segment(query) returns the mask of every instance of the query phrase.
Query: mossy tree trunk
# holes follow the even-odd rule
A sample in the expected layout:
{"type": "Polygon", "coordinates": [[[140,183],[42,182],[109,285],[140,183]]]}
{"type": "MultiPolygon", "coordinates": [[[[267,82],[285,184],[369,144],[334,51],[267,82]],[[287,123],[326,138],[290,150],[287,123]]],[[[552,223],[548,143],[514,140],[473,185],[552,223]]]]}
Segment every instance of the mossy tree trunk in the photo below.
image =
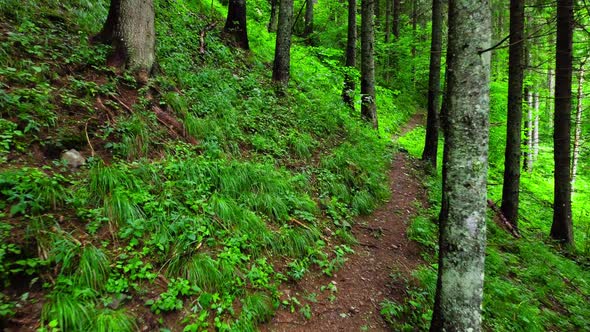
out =
{"type": "Polygon", "coordinates": [[[245,50],[249,50],[249,43],[247,34],[246,5],[246,0],[230,0],[228,6],[228,13],[225,25],[223,31],[226,36],[230,36],[237,46],[245,50]]]}
{"type": "Polygon", "coordinates": [[[141,78],[147,78],[155,64],[155,38],[154,7],[153,0],[111,0],[111,6],[109,10],[109,14],[102,30],[94,39],[98,41],[113,45],[114,49],[108,60],[109,64],[116,66],[123,66],[139,74],[141,78]]]}
{"type": "Polygon", "coordinates": [[[571,140],[571,124],[573,52],[574,0],[557,0],[557,25],[555,87],[554,128],[553,138],[554,142],[554,160],[555,164],[554,179],[554,208],[553,221],[550,233],[551,237],[568,245],[574,245],[571,203],[571,184],[570,180],[571,154],[570,148],[571,140]]]}
{"type": "Polygon", "coordinates": [[[272,77],[273,81],[281,84],[285,86],[287,85],[290,77],[290,56],[291,38],[293,14],[293,0],[279,0],[279,12],[274,61],[273,68],[273,73],[272,77]]]}
{"type": "Polygon", "coordinates": [[[361,0],[361,88],[361,114],[362,118],[371,123],[376,130],[378,125],[376,105],[375,86],[374,44],[374,5],[376,0],[361,0]]]}
{"type": "Polygon", "coordinates": [[[422,160],[426,161],[434,170],[436,170],[437,162],[438,142],[439,134],[439,118],[438,114],[440,102],[440,82],[441,60],[442,38],[442,23],[443,19],[442,6],[442,0],[432,0],[432,30],[431,47],[429,77],[428,104],[427,124],[426,129],[425,144],[422,156],[422,160]]]}
{"type": "Polygon", "coordinates": [[[391,18],[392,14],[393,4],[392,0],[386,0],[385,5],[385,25],[384,32],[385,36],[384,37],[384,41],[385,43],[389,43],[391,39],[391,18]]]}
{"type": "Polygon", "coordinates": [[[523,81],[524,73],[524,0],[510,0],[510,36],[509,59],[508,96],[507,121],[506,129],[507,129],[503,183],[502,201],[501,208],[502,212],[508,221],[517,229],[519,203],[521,148],[522,122],[523,81]]]}
{"type": "Polygon", "coordinates": [[[582,142],[582,129],[583,109],[584,89],[583,91],[584,79],[584,73],[585,75],[584,65],[585,61],[584,60],[580,68],[578,80],[577,98],[576,113],[574,127],[574,137],[572,157],[571,178],[572,187],[572,191],[574,190],[574,186],[577,173],[578,164],[582,142]]]}
{"type": "Polygon", "coordinates": [[[342,93],[343,101],[348,104],[352,108],[354,108],[355,80],[356,79],[351,72],[356,65],[356,53],[357,31],[356,14],[357,4],[356,0],[348,0],[348,30],[346,52],[346,60],[345,65],[348,69],[345,74],[343,91],[342,93]]]}
{"type": "Polygon", "coordinates": [[[445,138],[443,174],[443,194],[439,225],[439,271],[431,331],[481,331],[481,307],[483,295],[485,244],[485,221],[486,217],[489,111],[490,53],[481,51],[490,47],[491,35],[491,14],[489,1],[463,0],[450,0],[449,4],[448,87],[448,104],[444,127],[445,138]]]}

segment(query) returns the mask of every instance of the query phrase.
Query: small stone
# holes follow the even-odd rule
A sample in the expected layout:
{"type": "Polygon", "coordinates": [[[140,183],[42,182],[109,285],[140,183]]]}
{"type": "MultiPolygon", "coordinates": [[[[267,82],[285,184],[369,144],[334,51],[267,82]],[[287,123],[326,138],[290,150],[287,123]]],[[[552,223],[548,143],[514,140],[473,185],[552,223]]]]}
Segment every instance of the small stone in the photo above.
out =
{"type": "Polygon", "coordinates": [[[353,313],[357,313],[361,311],[356,307],[352,306],[349,308],[349,312],[355,314],[353,313]]]}
{"type": "Polygon", "coordinates": [[[85,164],[86,162],[85,158],[76,150],[74,149],[70,149],[62,154],[62,160],[67,163],[67,165],[73,168],[77,168],[85,164]]]}
{"type": "Polygon", "coordinates": [[[401,247],[398,245],[394,245],[396,244],[392,245],[392,249],[398,249],[401,247]]]}

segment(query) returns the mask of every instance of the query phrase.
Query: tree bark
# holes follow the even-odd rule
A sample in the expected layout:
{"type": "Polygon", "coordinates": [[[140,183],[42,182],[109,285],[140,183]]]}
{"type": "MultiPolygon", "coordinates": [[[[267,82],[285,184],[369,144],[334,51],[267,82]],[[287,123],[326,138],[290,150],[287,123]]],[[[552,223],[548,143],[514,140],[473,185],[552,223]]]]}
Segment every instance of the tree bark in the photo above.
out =
{"type": "Polygon", "coordinates": [[[443,194],[439,224],[439,272],[433,317],[430,331],[481,331],[481,308],[483,293],[485,242],[486,195],[488,152],[490,52],[479,53],[480,51],[489,48],[491,43],[491,14],[489,1],[463,0],[449,0],[449,39],[448,52],[451,56],[449,65],[448,82],[448,115],[445,120],[445,146],[443,172],[443,194]]]}
{"type": "Polygon", "coordinates": [[[314,15],[313,7],[314,5],[314,0],[306,0],[305,22],[303,37],[308,37],[313,33],[314,29],[313,25],[314,15]]]}
{"type": "Polygon", "coordinates": [[[278,23],[278,14],[279,0],[270,0],[271,6],[270,18],[268,26],[268,32],[275,32],[277,31],[278,23]]]}
{"type": "Polygon", "coordinates": [[[574,0],[557,0],[556,67],[554,121],[554,160],[555,164],[554,181],[554,207],[553,222],[549,236],[570,246],[574,244],[571,205],[571,183],[570,174],[571,160],[570,149],[571,139],[570,135],[571,125],[571,96],[573,52],[573,34],[574,20],[573,16],[574,0]]]}
{"type": "Polygon", "coordinates": [[[519,196],[520,180],[520,172],[522,117],[523,83],[524,69],[524,0],[510,0],[510,36],[509,59],[508,99],[507,118],[507,126],[504,171],[501,212],[516,230],[518,223],[519,196]]]}
{"type": "Polygon", "coordinates": [[[401,4],[401,0],[393,0],[393,17],[392,32],[396,40],[398,40],[400,35],[400,30],[401,4]]]}
{"type": "Polygon", "coordinates": [[[539,97],[539,93],[535,92],[533,95],[533,112],[532,135],[532,159],[534,165],[538,157],[539,149],[539,110],[540,104],[539,97]]]}
{"type": "Polygon", "coordinates": [[[108,14],[107,19],[101,31],[96,35],[92,37],[92,42],[97,43],[101,43],[109,45],[112,44],[114,36],[114,31],[120,16],[120,6],[121,0],[111,0],[108,14]]]}
{"type": "Polygon", "coordinates": [[[575,126],[574,133],[574,137],[572,159],[571,176],[572,190],[573,192],[576,177],[581,145],[582,122],[584,91],[583,93],[584,75],[584,64],[582,64],[580,68],[578,81],[577,98],[576,116],[574,126],[575,126]]]}
{"type": "Polygon", "coordinates": [[[548,82],[547,80],[548,88],[548,96],[546,105],[547,111],[547,116],[549,123],[549,127],[552,128],[553,126],[553,103],[552,99],[554,96],[554,80],[553,69],[549,67],[548,72],[548,82]]]}
{"type": "Polygon", "coordinates": [[[374,6],[375,0],[361,0],[361,84],[361,114],[362,118],[371,123],[374,128],[378,129],[378,122],[376,110],[375,81],[374,50],[374,6]]]}
{"type": "Polygon", "coordinates": [[[272,78],[274,82],[280,83],[284,86],[288,85],[288,83],[290,76],[290,58],[291,36],[293,13],[293,0],[279,0],[279,17],[277,34],[276,39],[275,53],[272,78]]]}
{"type": "Polygon", "coordinates": [[[422,160],[426,161],[436,171],[437,161],[439,126],[439,119],[438,115],[440,95],[440,82],[441,60],[442,38],[442,23],[443,19],[442,6],[442,0],[432,0],[432,28],[431,49],[429,75],[428,110],[426,129],[425,145],[422,156],[422,160]]]}
{"type": "Polygon", "coordinates": [[[111,5],[107,19],[101,32],[93,38],[95,41],[113,44],[114,49],[107,60],[108,64],[119,67],[126,67],[137,74],[140,81],[146,81],[155,63],[155,38],[154,9],[153,0],[111,0],[111,5]]]}
{"type": "Polygon", "coordinates": [[[348,0],[348,31],[346,51],[346,60],[345,65],[349,70],[345,73],[344,84],[342,95],[344,102],[354,109],[355,77],[350,71],[356,66],[356,49],[357,33],[356,12],[357,4],[356,0],[348,0]]]}
{"type": "Polygon", "coordinates": [[[234,43],[235,42],[237,46],[245,50],[249,50],[249,44],[247,32],[247,22],[246,0],[229,0],[228,9],[228,13],[225,25],[223,29],[224,34],[231,37],[234,43]]]}
{"type": "Polygon", "coordinates": [[[532,115],[531,111],[533,107],[532,97],[532,93],[530,92],[529,87],[525,87],[526,109],[526,117],[524,123],[524,139],[522,145],[524,148],[522,152],[523,158],[523,170],[531,172],[532,168],[530,149],[531,143],[531,125],[532,115]]]}
{"type": "Polygon", "coordinates": [[[385,5],[386,9],[385,16],[385,27],[384,32],[385,34],[384,39],[385,43],[389,43],[391,40],[391,27],[393,3],[392,0],[386,0],[385,5]]]}

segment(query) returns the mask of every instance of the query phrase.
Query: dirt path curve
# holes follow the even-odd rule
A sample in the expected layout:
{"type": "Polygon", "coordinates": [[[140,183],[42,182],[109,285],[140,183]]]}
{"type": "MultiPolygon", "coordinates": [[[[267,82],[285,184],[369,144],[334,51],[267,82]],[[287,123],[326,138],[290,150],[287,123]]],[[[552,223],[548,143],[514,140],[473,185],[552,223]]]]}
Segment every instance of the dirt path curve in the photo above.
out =
{"type": "MultiPolygon", "coordinates": [[[[333,277],[319,276],[308,276],[296,284],[289,285],[289,289],[285,290],[283,298],[295,297],[303,306],[294,305],[295,312],[283,309],[279,310],[271,322],[261,327],[262,331],[276,332],[287,331],[389,331],[388,327],[381,317],[379,305],[385,298],[401,299],[404,285],[393,284],[390,274],[394,271],[407,275],[421,262],[420,251],[416,244],[407,239],[406,228],[418,209],[426,200],[425,191],[418,177],[417,166],[405,153],[399,151],[394,158],[389,176],[392,194],[390,200],[371,215],[358,218],[352,231],[359,242],[354,248],[355,252],[333,277]],[[310,303],[311,318],[306,320],[300,308],[310,303]],[[337,291],[325,289],[328,284],[336,286],[337,291]]],[[[412,118],[402,132],[406,132],[422,122],[422,115],[417,115],[412,118]]]]}

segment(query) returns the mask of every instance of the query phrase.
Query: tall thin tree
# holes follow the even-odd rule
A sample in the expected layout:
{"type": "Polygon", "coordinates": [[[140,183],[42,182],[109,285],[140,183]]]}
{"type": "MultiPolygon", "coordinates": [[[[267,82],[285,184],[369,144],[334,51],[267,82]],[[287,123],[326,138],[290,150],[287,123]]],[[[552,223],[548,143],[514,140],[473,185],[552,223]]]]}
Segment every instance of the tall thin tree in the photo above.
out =
{"type": "Polygon", "coordinates": [[[308,37],[313,33],[314,29],[314,0],[306,0],[305,20],[305,24],[304,28],[303,37],[308,37]]]}
{"type": "Polygon", "coordinates": [[[509,59],[508,97],[507,120],[507,129],[505,153],[503,186],[501,210],[508,221],[517,229],[519,203],[521,146],[523,87],[524,65],[524,21],[525,17],[524,4],[524,0],[510,0],[510,36],[509,59]]]}
{"type": "Polygon", "coordinates": [[[396,40],[399,39],[400,33],[400,28],[401,8],[401,0],[393,0],[393,17],[392,28],[392,32],[396,40]]]}
{"type": "Polygon", "coordinates": [[[345,65],[348,69],[345,74],[343,91],[342,93],[343,101],[348,104],[352,108],[354,108],[354,103],[355,81],[356,77],[351,72],[356,65],[356,53],[357,31],[356,15],[357,5],[356,0],[348,0],[348,31],[346,51],[346,60],[345,65]]]}
{"type": "Polygon", "coordinates": [[[422,159],[430,164],[433,169],[436,169],[437,161],[439,126],[439,117],[438,115],[440,95],[440,80],[442,40],[442,23],[443,19],[442,4],[442,0],[432,0],[432,30],[431,47],[429,77],[428,104],[428,110],[426,131],[425,144],[422,156],[422,159]]]}
{"type": "Polygon", "coordinates": [[[291,38],[293,14],[293,0],[279,0],[279,12],[274,61],[273,66],[273,72],[272,77],[273,81],[277,82],[285,86],[287,85],[290,77],[290,58],[291,38]]]}
{"type": "Polygon", "coordinates": [[[236,44],[240,48],[247,50],[249,49],[249,44],[247,32],[246,7],[246,0],[229,0],[228,9],[228,13],[223,31],[225,35],[230,37],[236,44]]]}
{"type": "Polygon", "coordinates": [[[445,137],[443,175],[443,194],[439,224],[439,268],[434,310],[430,331],[481,331],[481,307],[483,295],[484,266],[486,233],[485,228],[487,191],[486,192],[488,153],[490,52],[480,52],[489,48],[491,40],[491,13],[489,0],[449,0],[448,70],[447,105],[444,128],[445,137]]]}
{"type": "Polygon", "coordinates": [[[574,244],[572,217],[571,202],[571,183],[570,178],[571,156],[570,146],[571,142],[571,122],[573,54],[574,0],[557,0],[556,66],[555,79],[554,135],[553,133],[555,170],[554,174],[554,213],[550,236],[554,239],[569,245],[574,244]]]}
{"type": "Polygon", "coordinates": [[[376,0],[361,0],[361,88],[361,115],[366,121],[370,122],[376,130],[378,127],[378,123],[376,105],[375,82],[374,46],[374,5],[376,0]]]}

